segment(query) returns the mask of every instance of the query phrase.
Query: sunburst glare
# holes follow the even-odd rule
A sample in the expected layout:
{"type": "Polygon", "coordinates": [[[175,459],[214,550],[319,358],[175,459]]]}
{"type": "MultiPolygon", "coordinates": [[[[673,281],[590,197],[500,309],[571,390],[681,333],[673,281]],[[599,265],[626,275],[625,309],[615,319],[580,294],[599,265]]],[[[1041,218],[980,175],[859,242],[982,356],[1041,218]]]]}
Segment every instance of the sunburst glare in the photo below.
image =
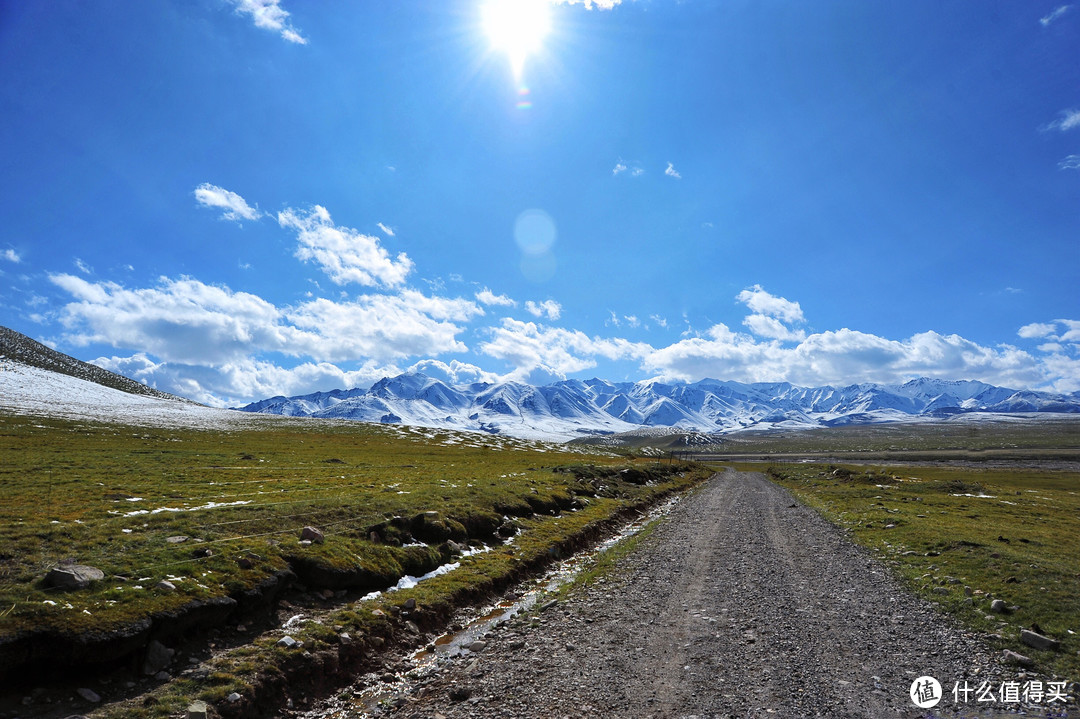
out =
{"type": "Polygon", "coordinates": [[[550,5],[548,0],[489,0],[482,7],[482,20],[484,29],[494,48],[507,54],[515,79],[520,81],[527,57],[541,49],[544,39],[551,29],[550,5]]]}

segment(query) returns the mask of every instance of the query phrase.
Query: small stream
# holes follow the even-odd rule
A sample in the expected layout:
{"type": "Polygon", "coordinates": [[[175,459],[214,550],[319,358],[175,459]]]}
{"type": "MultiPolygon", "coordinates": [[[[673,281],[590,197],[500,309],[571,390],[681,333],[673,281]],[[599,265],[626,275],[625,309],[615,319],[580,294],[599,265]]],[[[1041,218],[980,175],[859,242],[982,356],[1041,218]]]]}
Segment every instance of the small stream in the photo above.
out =
{"type": "Polygon", "coordinates": [[[472,653],[470,647],[498,626],[539,605],[543,607],[548,594],[571,581],[599,555],[624,540],[636,534],[653,521],[669,514],[681,499],[677,495],[657,505],[638,518],[626,524],[614,535],[589,549],[557,562],[540,576],[520,585],[503,600],[478,610],[458,628],[447,632],[407,657],[406,664],[410,667],[406,672],[397,674],[395,682],[374,681],[368,686],[354,686],[351,697],[343,700],[344,694],[325,700],[316,708],[302,714],[305,719],[332,719],[370,716],[380,705],[408,693],[413,683],[437,672],[442,665],[472,653]]]}

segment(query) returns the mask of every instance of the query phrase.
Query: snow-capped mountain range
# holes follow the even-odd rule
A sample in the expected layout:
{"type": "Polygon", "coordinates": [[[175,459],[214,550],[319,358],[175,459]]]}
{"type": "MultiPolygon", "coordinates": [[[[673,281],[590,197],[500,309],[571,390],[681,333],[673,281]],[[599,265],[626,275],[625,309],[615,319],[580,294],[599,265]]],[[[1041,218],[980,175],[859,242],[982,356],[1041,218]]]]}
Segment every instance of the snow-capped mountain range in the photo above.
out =
{"type": "Polygon", "coordinates": [[[452,385],[416,372],[378,381],[369,389],[337,390],[287,398],[280,396],[256,402],[238,409],[249,412],[356,420],[497,433],[532,439],[567,439],[636,430],[651,427],[721,434],[750,428],[807,427],[941,418],[962,413],[1080,413],[1080,393],[1060,394],[1007,389],[976,381],[952,381],[922,378],[898,385],[860,384],[843,387],[800,387],[787,383],[745,383],[707,379],[692,383],[667,383],[656,381],[613,383],[598,379],[562,381],[539,387],[513,382],[452,385]]]}

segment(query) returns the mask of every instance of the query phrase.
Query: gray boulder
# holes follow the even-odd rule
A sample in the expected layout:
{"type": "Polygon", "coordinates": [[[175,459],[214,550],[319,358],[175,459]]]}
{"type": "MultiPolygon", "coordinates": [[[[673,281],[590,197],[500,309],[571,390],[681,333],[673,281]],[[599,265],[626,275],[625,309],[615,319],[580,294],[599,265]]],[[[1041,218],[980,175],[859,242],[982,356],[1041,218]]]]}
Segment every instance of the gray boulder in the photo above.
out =
{"type": "Polygon", "coordinates": [[[311,526],[307,526],[302,529],[301,540],[322,544],[325,540],[323,532],[316,528],[311,526]]]}
{"type": "Polygon", "coordinates": [[[101,580],[105,577],[103,571],[92,566],[76,564],[72,562],[61,562],[58,566],[52,569],[46,576],[43,583],[45,587],[64,590],[83,589],[89,587],[92,582],[101,580]]]}
{"type": "Polygon", "coordinates": [[[1037,649],[1046,650],[1058,650],[1061,644],[1056,640],[1030,630],[1025,629],[1020,632],[1020,641],[1026,645],[1037,649]]]}

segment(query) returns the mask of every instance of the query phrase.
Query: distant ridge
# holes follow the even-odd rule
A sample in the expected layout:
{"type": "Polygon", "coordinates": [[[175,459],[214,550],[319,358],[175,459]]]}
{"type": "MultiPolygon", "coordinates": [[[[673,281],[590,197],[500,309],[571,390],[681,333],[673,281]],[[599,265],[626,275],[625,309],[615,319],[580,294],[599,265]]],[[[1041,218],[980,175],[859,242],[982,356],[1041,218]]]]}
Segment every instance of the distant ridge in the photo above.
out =
{"type": "Polygon", "coordinates": [[[0,326],[0,359],[10,359],[29,366],[54,372],[90,382],[131,394],[196,404],[191,400],[154,389],[134,380],[109,371],[95,365],[84,362],[52,349],[16,331],[0,326]]]}
{"type": "Polygon", "coordinates": [[[1080,413],[1080,393],[1062,394],[1009,389],[971,380],[956,381],[922,378],[899,384],[862,384],[808,388],[785,383],[746,383],[708,379],[693,383],[652,381],[613,383],[598,379],[566,380],[538,387],[516,382],[451,385],[420,373],[408,373],[380,380],[369,389],[336,390],[293,397],[273,397],[238,408],[246,412],[343,419],[486,432],[531,439],[571,439],[628,432],[648,428],[715,434],[749,429],[804,428],[903,421],[934,421],[961,415],[995,414],[1080,413]]]}

